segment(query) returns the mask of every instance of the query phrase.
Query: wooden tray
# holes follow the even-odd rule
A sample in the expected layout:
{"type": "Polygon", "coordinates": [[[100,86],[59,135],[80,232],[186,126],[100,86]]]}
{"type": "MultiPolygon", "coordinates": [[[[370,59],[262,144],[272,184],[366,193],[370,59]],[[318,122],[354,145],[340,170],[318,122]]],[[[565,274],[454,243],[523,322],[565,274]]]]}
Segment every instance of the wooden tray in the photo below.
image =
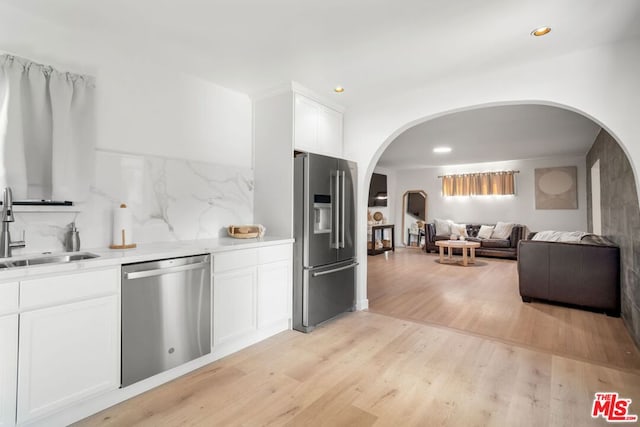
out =
{"type": "Polygon", "coordinates": [[[230,225],[227,230],[229,236],[234,238],[243,239],[255,238],[259,236],[260,232],[260,227],[256,225],[242,225],[238,226],[234,225],[230,225]]]}

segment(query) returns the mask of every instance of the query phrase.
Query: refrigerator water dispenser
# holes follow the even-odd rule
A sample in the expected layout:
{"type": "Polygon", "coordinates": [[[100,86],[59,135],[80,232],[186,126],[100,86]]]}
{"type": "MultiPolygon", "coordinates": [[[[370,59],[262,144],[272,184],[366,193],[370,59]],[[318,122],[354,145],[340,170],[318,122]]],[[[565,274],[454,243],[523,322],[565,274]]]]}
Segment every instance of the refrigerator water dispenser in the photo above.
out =
{"type": "Polygon", "coordinates": [[[314,212],[314,234],[330,233],[332,221],[331,218],[331,197],[328,195],[314,195],[314,202],[313,206],[314,212]]]}

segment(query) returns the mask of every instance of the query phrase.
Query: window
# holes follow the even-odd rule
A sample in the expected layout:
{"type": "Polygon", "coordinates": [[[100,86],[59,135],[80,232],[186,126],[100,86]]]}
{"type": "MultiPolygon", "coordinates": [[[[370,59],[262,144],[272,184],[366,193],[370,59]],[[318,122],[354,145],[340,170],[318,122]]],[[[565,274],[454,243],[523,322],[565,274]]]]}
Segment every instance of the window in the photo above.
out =
{"type": "Polygon", "coordinates": [[[514,175],[518,171],[501,171],[499,172],[494,172],[448,175],[441,176],[442,180],[442,196],[465,196],[488,195],[515,195],[515,179],[514,175]]]}

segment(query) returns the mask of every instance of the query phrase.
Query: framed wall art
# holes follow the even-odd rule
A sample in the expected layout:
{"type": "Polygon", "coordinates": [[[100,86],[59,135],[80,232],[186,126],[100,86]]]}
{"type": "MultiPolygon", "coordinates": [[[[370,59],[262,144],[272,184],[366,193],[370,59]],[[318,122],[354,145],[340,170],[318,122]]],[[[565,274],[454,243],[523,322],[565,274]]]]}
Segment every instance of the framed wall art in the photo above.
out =
{"type": "Polygon", "coordinates": [[[535,169],[535,208],[540,210],[559,209],[578,209],[577,180],[577,166],[566,166],[564,167],[556,167],[535,169]]]}

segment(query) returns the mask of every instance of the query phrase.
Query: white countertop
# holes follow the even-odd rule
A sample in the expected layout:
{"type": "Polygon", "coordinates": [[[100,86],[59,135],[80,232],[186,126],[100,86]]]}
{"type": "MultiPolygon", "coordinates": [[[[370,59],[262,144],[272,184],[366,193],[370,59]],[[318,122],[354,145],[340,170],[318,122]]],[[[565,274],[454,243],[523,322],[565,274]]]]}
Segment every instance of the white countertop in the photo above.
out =
{"type": "MultiPolygon", "coordinates": [[[[25,267],[19,267],[0,269],[0,282],[10,282],[60,273],[76,271],[86,269],[100,268],[132,263],[209,253],[214,254],[229,251],[292,243],[294,238],[268,237],[249,239],[238,239],[227,237],[221,238],[186,241],[164,242],[139,244],[137,248],[124,250],[114,250],[106,248],[96,248],[82,249],[81,252],[88,252],[99,256],[98,258],[55,264],[44,264],[25,267]]],[[[24,255],[6,259],[0,259],[0,261],[25,258],[30,255],[24,255]]]]}

